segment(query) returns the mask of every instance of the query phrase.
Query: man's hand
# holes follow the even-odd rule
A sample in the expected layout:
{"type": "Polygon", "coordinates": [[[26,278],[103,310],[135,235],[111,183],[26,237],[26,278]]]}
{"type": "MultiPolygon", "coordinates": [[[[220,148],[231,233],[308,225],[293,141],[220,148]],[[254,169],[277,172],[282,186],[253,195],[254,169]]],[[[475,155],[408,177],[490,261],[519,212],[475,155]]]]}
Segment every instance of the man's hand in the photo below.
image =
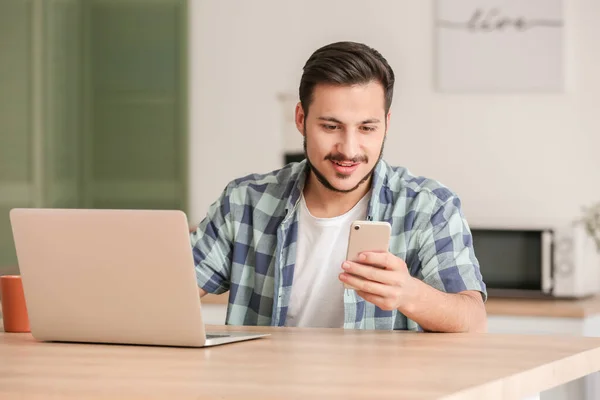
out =
{"type": "Polygon", "coordinates": [[[440,291],[416,278],[411,276],[404,261],[388,252],[383,253],[367,252],[360,255],[358,263],[349,261],[344,262],[342,266],[345,272],[340,275],[340,280],[355,288],[360,297],[384,310],[392,310],[396,309],[417,323],[426,331],[449,332],[487,332],[487,319],[485,307],[480,292],[473,290],[467,290],[457,293],[447,293],[440,291]]]}
{"type": "Polygon", "coordinates": [[[340,275],[340,280],[355,288],[360,297],[384,310],[391,310],[409,307],[414,298],[415,290],[414,278],[411,277],[406,264],[403,260],[388,252],[364,252],[359,257],[359,263],[347,261],[341,266],[345,272],[340,275]]]}

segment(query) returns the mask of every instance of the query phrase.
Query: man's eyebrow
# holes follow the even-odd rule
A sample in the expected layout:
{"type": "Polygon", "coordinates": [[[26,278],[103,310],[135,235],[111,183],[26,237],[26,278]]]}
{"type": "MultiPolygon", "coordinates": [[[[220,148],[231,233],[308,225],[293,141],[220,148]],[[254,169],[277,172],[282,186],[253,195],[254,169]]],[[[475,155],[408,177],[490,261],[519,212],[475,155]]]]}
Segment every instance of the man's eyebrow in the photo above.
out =
{"type": "Polygon", "coordinates": [[[372,119],[368,119],[361,122],[361,124],[369,124],[380,123],[381,121],[379,119],[375,118],[370,118],[372,119]]]}
{"type": "MultiPolygon", "coordinates": [[[[343,122],[333,117],[329,117],[323,116],[325,117],[318,117],[319,120],[337,123],[339,124],[343,124],[343,122]]],[[[371,118],[361,122],[360,124],[373,124],[382,122],[379,119],[375,118],[371,118]]]]}
{"type": "Polygon", "coordinates": [[[332,122],[340,124],[343,124],[343,122],[333,117],[328,117],[324,116],[326,117],[320,117],[317,119],[324,121],[332,122]]]}

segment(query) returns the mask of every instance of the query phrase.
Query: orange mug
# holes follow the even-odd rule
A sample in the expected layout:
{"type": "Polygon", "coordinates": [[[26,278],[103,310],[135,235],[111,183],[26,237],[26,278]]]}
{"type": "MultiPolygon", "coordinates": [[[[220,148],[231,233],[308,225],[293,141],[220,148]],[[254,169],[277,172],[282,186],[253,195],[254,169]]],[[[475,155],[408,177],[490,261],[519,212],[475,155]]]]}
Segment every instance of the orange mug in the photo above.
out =
{"type": "Polygon", "coordinates": [[[19,333],[30,332],[30,327],[21,277],[17,275],[8,275],[6,276],[0,276],[0,291],[2,310],[2,315],[5,332],[19,333]]]}

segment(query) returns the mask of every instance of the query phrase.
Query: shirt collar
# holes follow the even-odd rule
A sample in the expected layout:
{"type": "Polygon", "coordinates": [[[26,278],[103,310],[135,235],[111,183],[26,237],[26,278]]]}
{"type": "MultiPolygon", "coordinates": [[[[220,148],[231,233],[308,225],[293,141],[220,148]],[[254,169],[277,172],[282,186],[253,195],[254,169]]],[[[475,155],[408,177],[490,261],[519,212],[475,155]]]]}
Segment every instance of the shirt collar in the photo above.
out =
{"type": "Polygon", "coordinates": [[[392,201],[388,201],[389,194],[388,181],[388,164],[382,159],[380,159],[373,171],[371,185],[371,197],[367,213],[367,220],[378,220],[380,215],[386,210],[380,209],[392,201]]]}

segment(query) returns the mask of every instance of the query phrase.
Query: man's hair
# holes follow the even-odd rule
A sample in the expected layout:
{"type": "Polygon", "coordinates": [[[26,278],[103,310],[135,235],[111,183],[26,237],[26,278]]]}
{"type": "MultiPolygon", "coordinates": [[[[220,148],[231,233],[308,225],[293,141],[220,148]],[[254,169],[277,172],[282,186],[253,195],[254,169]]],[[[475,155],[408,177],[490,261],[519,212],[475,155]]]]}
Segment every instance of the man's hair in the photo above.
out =
{"type": "Polygon", "coordinates": [[[383,86],[385,103],[386,116],[391,106],[393,95],[393,88],[395,79],[393,71],[384,57],[376,50],[364,44],[345,41],[330,44],[320,48],[313,53],[307,61],[304,67],[299,89],[299,96],[305,115],[307,115],[309,107],[313,99],[312,97],[315,85],[324,83],[328,84],[345,85],[366,84],[376,80],[383,86]]]}

